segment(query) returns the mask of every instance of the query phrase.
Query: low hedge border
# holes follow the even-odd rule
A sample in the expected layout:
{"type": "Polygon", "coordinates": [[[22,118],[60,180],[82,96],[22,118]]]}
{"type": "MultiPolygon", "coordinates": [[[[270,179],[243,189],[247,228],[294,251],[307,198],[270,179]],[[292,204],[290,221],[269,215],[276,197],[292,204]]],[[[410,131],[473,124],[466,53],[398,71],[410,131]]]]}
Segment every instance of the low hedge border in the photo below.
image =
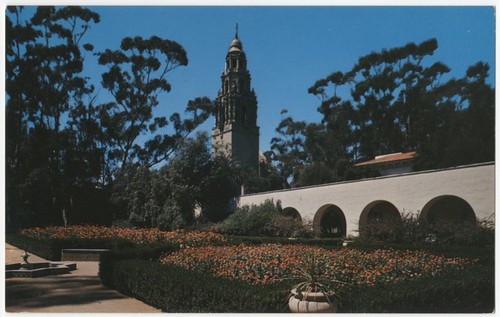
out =
{"type": "Polygon", "coordinates": [[[134,297],[165,312],[178,313],[277,313],[288,311],[286,299],[290,285],[254,286],[238,281],[215,277],[197,272],[187,270],[179,266],[161,264],[156,262],[134,259],[112,261],[108,259],[101,261],[100,278],[104,285],[117,290],[124,294],[134,297]]]}
{"type": "Polygon", "coordinates": [[[110,251],[105,253],[101,255],[101,265],[103,261],[105,263],[115,261],[129,259],[136,259],[154,261],[159,261],[159,258],[163,255],[180,250],[180,244],[173,242],[154,242],[148,243],[138,244],[122,248],[115,248],[110,251]]]}
{"type": "Polygon", "coordinates": [[[397,243],[370,242],[356,239],[348,245],[349,247],[367,251],[372,251],[378,249],[416,250],[426,250],[434,254],[441,255],[448,257],[454,257],[477,258],[479,259],[481,264],[494,264],[495,250],[493,246],[473,247],[444,246],[428,244],[414,245],[409,245],[397,243]]]}
{"type": "Polygon", "coordinates": [[[38,256],[51,261],[61,261],[61,250],[64,249],[81,248],[88,249],[103,248],[116,250],[133,247],[133,243],[127,240],[118,238],[114,239],[80,239],[76,238],[66,239],[36,239],[17,233],[8,233],[6,236],[6,242],[11,244],[21,249],[38,256]]]}
{"type": "Polygon", "coordinates": [[[302,238],[271,237],[265,236],[236,236],[228,235],[228,243],[233,244],[242,244],[240,243],[257,245],[260,244],[276,243],[283,244],[293,244],[312,245],[330,247],[341,246],[344,241],[344,238],[318,238],[314,239],[302,238]]]}
{"type": "Polygon", "coordinates": [[[418,278],[412,281],[402,281],[386,284],[378,284],[374,286],[353,286],[340,292],[343,297],[343,305],[338,312],[345,313],[492,313],[495,308],[494,266],[488,265],[476,265],[461,271],[448,272],[440,276],[418,278]]]}
{"type": "MultiPolygon", "coordinates": [[[[133,248],[106,253],[101,259],[100,268],[100,277],[104,285],[141,300],[166,312],[204,313],[271,313],[288,312],[286,297],[294,282],[289,280],[273,285],[265,285],[253,286],[240,281],[226,279],[188,270],[178,266],[161,264],[157,261],[158,255],[179,250],[177,245],[152,245],[147,248],[133,248]]],[[[338,313],[491,313],[494,309],[494,266],[490,263],[485,265],[477,264],[461,271],[451,271],[439,276],[423,277],[410,281],[401,281],[389,284],[365,285],[343,285],[336,290],[342,298],[342,305],[339,309],[338,313]]]]}

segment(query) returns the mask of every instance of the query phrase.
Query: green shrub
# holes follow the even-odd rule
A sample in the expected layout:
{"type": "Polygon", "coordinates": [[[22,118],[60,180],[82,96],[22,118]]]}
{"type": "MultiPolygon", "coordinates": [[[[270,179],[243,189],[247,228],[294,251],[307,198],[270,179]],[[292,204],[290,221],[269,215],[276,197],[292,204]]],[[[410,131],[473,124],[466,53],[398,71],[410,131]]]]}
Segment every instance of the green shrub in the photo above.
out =
{"type": "Polygon", "coordinates": [[[494,223],[484,220],[479,222],[476,224],[467,223],[445,222],[438,223],[433,226],[429,225],[431,232],[434,232],[436,239],[434,243],[447,246],[493,246],[495,238],[494,223]]]}
{"type": "Polygon", "coordinates": [[[360,239],[366,241],[375,242],[400,243],[409,246],[440,245],[441,246],[492,246],[494,243],[495,232],[493,222],[485,220],[480,221],[476,224],[451,222],[429,223],[424,221],[420,221],[418,215],[410,214],[403,214],[401,219],[388,219],[363,225],[360,232],[360,239]]]}
{"type": "Polygon", "coordinates": [[[174,313],[184,312],[195,313],[269,313],[288,312],[285,300],[290,285],[254,286],[238,281],[214,277],[209,275],[191,271],[172,265],[164,265],[156,262],[134,259],[115,261],[109,258],[101,265],[107,268],[99,273],[104,285],[114,288],[127,295],[132,296],[164,311],[174,313]]]}
{"type": "Polygon", "coordinates": [[[405,228],[405,226],[401,220],[397,218],[391,218],[387,219],[381,219],[377,221],[360,226],[360,238],[367,241],[381,241],[393,243],[398,243],[402,242],[405,228]]]}
{"type": "Polygon", "coordinates": [[[268,200],[259,205],[245,206],[239,208],[232,214],[228,217],[218,226],[214,230],[220,233],[235,235],[252,236],[276,236],[280,237],[303,236],[308,235],[301,222],[284,215],[272,201],[268,200]]]}

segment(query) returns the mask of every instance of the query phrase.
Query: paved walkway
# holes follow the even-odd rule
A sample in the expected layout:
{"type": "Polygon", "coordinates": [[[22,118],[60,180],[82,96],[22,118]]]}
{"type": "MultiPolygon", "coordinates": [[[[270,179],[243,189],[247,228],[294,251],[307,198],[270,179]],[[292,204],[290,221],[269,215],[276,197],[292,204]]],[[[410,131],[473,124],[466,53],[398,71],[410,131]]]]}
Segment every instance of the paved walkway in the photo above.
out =
{"type": "MultiPolygon", "coordinates": [[[[98,276],[98,262],[76,262],[78,269],[67,274],[36,278],[10,278],[5,280],[5,311],[10,312],[31,312],[78,313],[158,313],[161,311],[145,304],[138,300],[126,296],[114,290],[108,289],[102,285],[98,276]]],[[[22,262],[23,251],[11,245],[5,244],[5,263],[18,263],[22,262]]],[[[30,253],[29,261],[34,263],[48,261],[30,253]]]]}

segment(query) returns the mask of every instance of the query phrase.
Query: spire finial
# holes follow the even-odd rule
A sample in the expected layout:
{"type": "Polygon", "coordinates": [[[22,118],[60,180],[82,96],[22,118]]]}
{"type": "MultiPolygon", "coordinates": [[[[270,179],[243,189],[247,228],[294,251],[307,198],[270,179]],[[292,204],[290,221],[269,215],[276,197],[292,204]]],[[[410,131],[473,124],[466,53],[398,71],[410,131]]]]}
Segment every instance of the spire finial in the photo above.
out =
{"type": "Polygon", "coordinates": [[[238,39],[238,23],[236,23],[236,29],[235,38],[238,39]]]}

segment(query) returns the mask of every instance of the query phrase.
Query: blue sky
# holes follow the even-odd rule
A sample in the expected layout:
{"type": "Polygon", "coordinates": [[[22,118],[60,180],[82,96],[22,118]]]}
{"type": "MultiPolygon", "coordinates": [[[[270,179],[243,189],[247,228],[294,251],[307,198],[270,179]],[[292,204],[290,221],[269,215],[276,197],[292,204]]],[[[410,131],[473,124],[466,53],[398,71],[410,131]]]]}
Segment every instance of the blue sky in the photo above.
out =
{"type": "MultiPolygon", "coordinates": [[[[253,86],[258,98],[258,124],[260,128],[260,143],[261,151],[269,150],[271,137],[276,136],[274,130],[282,118],[281,111],[285,107],[296,120],[319,121],[320,117],[316,110],[320,102],[318,98],[307,93],[307,89],[317,80],[337,70],[348,71],[360,57],[373,51],[405,45],[409,42],[419,43],[430,38],[437,38],[439,47],[434,56],[428,59],[429,64],[440,60],[452,69],[451,77],[463,77],[468,66],[483,60],[491,65],[490,83],[494,83],[495,55],[495,24],[493,7],[459,7],[455,6],[425,7],[405,6],[397,7],[295,6],[291,7],[281,6],[252,7],[248,6],[213,6],[207,7],[185,6],[94,6],[90,8],[100,14],[101,22],[93,27],[86,36],[86,40],[94,45],[97,51],[118,48],[122,37],[139,35],[145,37],[155,35],[179,42],[187,51],[189,62],[187,67],[179,68],[170,73],[171,92],[162,95],[156,114],[169,116],[173,111],[182,112],[188,100],[201,96],[215,98],[220,85],[220,74],[223,69],[226,52],[235,33],[235,24],[239,23],[239,35],[246,53],[253,86]]],[[[105,68],[98,66],[94,57],[88,55],[86,73],[97,83],[105,68]]],[[[111,100],[104,90],[97,95],[100,102],[107,102],[111,100]]],[[[212,118],[200,128],[210,133],[214,122],[212,118]]]]}

